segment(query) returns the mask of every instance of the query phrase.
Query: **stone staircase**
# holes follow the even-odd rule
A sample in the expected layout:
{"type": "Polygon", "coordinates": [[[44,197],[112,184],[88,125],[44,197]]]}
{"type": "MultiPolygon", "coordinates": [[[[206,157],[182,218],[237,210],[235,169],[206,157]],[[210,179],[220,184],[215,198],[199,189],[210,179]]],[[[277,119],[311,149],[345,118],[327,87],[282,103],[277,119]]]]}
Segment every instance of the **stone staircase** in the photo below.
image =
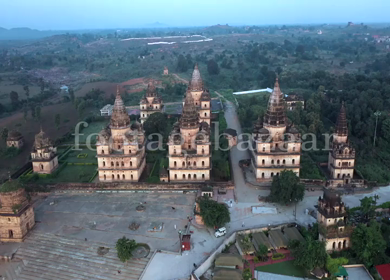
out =
{"type": "Polygon", "coordinates": [[[67,238],[45,233],[33,232],[25,241],[17,251],[14,256],[14,260],[23,260],[23,267],[17,270],[10,280],[88,280],[96,279],[107,280],[138,280],[150,259],[151,252],[147,258],[139,259],[133,259],[124,264],[118,259],[116,250],[107,244],[67,238]],[[103,256],[97,255],[97,250],[100,246],[109,247],[109,252],[103,256]]]}

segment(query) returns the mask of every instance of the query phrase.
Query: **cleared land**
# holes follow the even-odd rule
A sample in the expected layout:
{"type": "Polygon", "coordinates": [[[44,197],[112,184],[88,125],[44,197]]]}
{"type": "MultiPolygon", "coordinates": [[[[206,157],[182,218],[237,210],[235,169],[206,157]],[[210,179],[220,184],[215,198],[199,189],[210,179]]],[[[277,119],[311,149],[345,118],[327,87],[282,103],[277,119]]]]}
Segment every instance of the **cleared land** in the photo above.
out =
{"type": "Polygon", "coordinates": [[[270,265],[256,267],[255,269],[259,271],[271,273],[284,275],[289,276],[299,277],[313,279],[317,279],[312,277],[302,268],[298,267],[293,264],[294,261],[284,261],[286,262],[282,262],[270,265]]]}

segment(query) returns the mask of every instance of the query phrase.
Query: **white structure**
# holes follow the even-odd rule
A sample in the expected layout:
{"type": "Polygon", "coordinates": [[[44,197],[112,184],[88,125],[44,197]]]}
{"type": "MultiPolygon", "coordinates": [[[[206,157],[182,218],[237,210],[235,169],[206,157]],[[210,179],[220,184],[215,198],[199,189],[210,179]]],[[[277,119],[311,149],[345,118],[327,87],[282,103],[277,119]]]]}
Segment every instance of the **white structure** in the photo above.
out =
{"type": "Polygon", "coordinates": [[[110,104],[105,105],[100,111],[101,113],[101,116],[111,116],[112,112],[114,106],[110,104]]]}
{"type": "Polygon", "coordinates": [[[266,89],[251,90],[249,91],[233,92],[233,95],[240,95],[245,94],[258,93],[265,92],[272,93],[273,91],[273,90],[267,87],[266,89]]]}

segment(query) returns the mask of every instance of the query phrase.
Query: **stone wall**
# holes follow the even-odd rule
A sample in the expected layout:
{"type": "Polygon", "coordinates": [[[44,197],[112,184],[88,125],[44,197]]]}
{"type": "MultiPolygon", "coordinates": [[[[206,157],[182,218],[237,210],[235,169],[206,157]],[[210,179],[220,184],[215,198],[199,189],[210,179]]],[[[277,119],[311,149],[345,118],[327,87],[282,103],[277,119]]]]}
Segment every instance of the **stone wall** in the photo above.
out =
{"type": "Polygon", "coordinates": [[[18,205],[20,210],[25,206],[28,204],[28,203],[24,189],[21,189],[14,191],[0,194],[0,204],[1,208],[0,209],[0,213],[5,213],[14,214],[14,211],[13,206],[18,205]]]}
{"type": "Polygon", "coordinates": [[[35,218],[33,208],[31,204],[26,210],[18,214],[8,215],[0,215],[0,240],[3,242],[22,242],[24,238],[30,230],[34,227],[35,223],[35,218]]]}

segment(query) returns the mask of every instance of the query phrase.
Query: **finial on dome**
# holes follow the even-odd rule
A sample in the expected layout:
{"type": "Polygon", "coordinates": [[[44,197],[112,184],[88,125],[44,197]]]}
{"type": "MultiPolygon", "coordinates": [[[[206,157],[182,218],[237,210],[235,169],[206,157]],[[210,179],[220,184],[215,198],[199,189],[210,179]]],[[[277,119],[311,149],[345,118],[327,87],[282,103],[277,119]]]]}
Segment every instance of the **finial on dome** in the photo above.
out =
{"type": "Polygon", "coordinates": [[[117,95],[120,95],[119,85],[117,85],[117,95]]]}

